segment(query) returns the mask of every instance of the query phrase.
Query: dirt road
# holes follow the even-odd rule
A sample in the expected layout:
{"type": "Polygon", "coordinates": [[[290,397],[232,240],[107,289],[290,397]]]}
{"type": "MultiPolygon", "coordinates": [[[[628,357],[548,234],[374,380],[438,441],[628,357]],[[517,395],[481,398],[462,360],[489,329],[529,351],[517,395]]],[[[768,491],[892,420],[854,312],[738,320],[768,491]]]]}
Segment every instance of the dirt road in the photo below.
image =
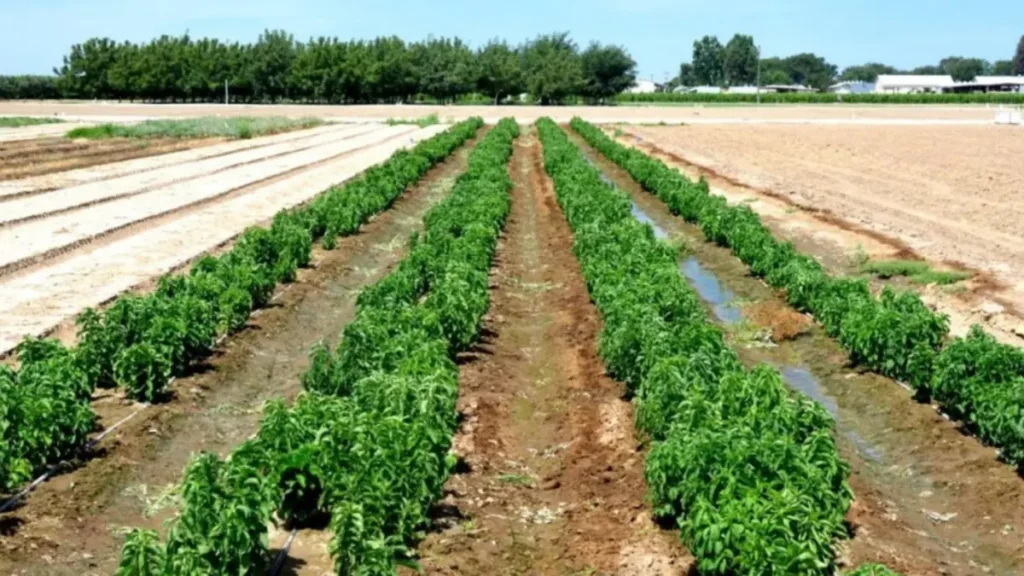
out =
{"type": "Polygon", "coordinates": [[[592,122],[681,123],[841,122],[908,123],[993,123],[996,110],[983,106],[957,106],[953,105],[921,106],[784,105],[744,106],[568,106],[561,107],[515,106],[353,105],[274,105],[148,104],[77,102],[8,102],[0,102],[0,114],[21,115],[61,115],[71,118],[87,118],[94,121],[113,115],[122,120],[155,117],[238,116],[314,116],[355,121],[380,121],[390,118],[416,118],[435,113],[443,121],[460,120],[473,116],[480,116],[491,122],[512,114],[522,123],[531,123],[542,116],[549,116],[560,122],[579,115],[592,122]]]}

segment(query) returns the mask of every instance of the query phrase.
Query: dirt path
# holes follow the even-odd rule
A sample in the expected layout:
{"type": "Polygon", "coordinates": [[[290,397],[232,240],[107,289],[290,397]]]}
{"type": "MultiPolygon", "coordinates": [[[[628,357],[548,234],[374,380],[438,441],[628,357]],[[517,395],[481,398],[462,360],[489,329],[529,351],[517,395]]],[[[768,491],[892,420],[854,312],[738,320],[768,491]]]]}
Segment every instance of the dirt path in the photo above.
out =
{"type": "Polygon", "coordinates": [[[842,457],[852,465],[851,485],[857,497],[848,517],[855,534],[843,547],[841,558],[850,565],[880,561],[910,576],[955,575],[959,576],[1019,574],[1024,565],[1024,482],[1009,466],[997,461],[995,451],[964,434],[929,405],[914,402],[909,391],[887,378],[851,370],[843,350],[807,317],[792,310],[765,284],[749,275],[748,268],[727,250],[705,242],[699,229],[672,215],[664,204],[573,134],[573,139],[616,186],[630,194],[642,219],[646,218],[667,237],[680,240],[690,249],[682,270],[708,304],[711,317],[718,319],[730,335],[730,342],[747,364],[768,363],[779,369],[788,385],[823,405],[836,419],[836,438],[842,457]]]}
{"type": "MultiPolygon", "coordinates": [[[[115,570],[124,525],[157,528],[173,513],[175,498],[169,487],[178,481],[190,454],[201,449],[225,454],[256,431],[263,401],[276,397],[293,397],[300,389],[298,378],[306,366],[308,349],[320,339],[334,343],[355,312],[355,300],[360,290],[383,275],[403,257],[408,235],[421,227],[421,219],[428,209],[446,195],[465,166],[470,146],[466,146],[435,170],[356,236],[340,239],[336,251],[315,250],[313,270],[301,271],[298,282],[278,292],[275,306],[259,311],[246,330],[228,339],[201,374],[175,382],[176,400],[147,409],[100,444],[98,456],[75,470],[45,484],[29,497],[23,507],[0,518],[0,574],[109,575],[115,570]]],[[[109,395],[98,399],[94,405],[106,426],[137,408],[109,395]]]]}
{"type": "Polygon", "coordinates": [[[485,339],[477,350],[465,357],[460,376],[461,395],[459,407],[466,418],[455,441],[456,451],[465,461],[465,471],[450,478],[434,529],[420,547],[425,573],[433,575],[560,575],[581,574],[673,575],[686,573],[690,560],[672,533],[660,531],[650,520],[644,502],[643,455],[633,434],[632,405],[622,399],[623,386],[607,378],[596,354],[596,340],[600,324],[571,250],[572,237],[543,169],[540,144],[532,129],[518,140],[510,169],[515,182],[511,214],[491,276],[491,308],[485,320],[485,339]]]}

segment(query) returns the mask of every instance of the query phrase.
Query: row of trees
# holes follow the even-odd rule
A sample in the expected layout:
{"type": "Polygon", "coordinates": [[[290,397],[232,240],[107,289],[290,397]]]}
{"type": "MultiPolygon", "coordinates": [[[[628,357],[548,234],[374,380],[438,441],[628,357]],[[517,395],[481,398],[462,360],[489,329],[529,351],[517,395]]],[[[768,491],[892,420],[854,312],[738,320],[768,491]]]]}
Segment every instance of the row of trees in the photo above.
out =
{"type": "Polygon", "coordinates": [[[348,41],[323,37],[300,43],[284,31],[267,31],[252,44],[223,43],[215,39],[164,36],[143,45],[97,37],[73,46],[56,72],[56,88],[64,97],[164,101],[215,101],[223,99],[224,83],[228,81],[233,99],[244,101],[302,101],[360,103],[411,101],[419,96],[447,103],[476,93],[496,102],[525,92],[540,103],[557,103],[572,98],[598,103],[634,85],[637,64],[623,47],[593,43],[583,50],[565,33],[546,34],[516,46],[496,39],[475,50],[458,38],[429,38],[421,42],[406,42],[396,36],[348,41]]]}
{"type": "MultiPolygon", "coordinates": [[[[776,57],[760,59],[761,85],[780,84],[802,84],[823,91],[836,80],[874,82],[879,74],[912,74],[951,75],[956,81],[969,81],[980,75],[1024,75],[1024,36],[1022,36],[1012,59],[992,62],[983,59],[954,56],[943,59],[936,65],[923,66],[905,72],[879,62],[847,67],[838,75],[838,67],[812,53],[803,53],[783,58],[776,57]]],[[[737,34],[724,45],[714,36],[706,36],[694,42],[691,62],[681,64],[679,75],[669,86],[735,86],[754,85],[757,81],[759,51],[752,36],[737,34]]]]}

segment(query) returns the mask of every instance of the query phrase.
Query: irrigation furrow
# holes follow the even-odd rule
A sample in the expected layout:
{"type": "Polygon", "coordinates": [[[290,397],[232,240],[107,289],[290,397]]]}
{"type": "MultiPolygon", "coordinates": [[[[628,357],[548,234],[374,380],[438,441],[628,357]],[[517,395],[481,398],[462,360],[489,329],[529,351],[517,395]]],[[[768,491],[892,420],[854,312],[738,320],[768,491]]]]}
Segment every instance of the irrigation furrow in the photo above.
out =
{"type": "Polygon", "coordinates": [[[973,441],[927,405],[907,405],[904,389],[888,378],[850,370],[848,355],[810,318],[793,310],[771,287],[750,274],[748,267],[725,248],[705,241],[703,230],[674,216],[658,197],[648,193],[622,169],[577,137],[581,149],[634,201],[634,217],[654,227],[655,234],[684,244],[688,253],[679,265],[748,365],[766,363],[779,369],[784,381],[795,391],[808,396],[826,408],[836,423],[835,436],[842,455],[852,466],[851,484],[858,498],[848,516],[855,536],[845,547],[845,556],[852,561],[880,560],[909,574],[932,574],[944,570],[950,574],[974,574],[976,569],[995,574],[1012,574],[1018,572],[1023,542],[1015,535],[1024,528],[1024,488],[1014,472],[992,458],[992,451],[973,441]]]}

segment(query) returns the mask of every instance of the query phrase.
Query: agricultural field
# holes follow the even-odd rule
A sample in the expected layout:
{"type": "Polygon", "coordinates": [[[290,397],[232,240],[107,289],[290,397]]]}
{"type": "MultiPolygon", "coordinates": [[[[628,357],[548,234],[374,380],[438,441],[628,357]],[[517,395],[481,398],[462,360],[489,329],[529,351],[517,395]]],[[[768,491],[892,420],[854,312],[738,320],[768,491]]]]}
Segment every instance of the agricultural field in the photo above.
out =
{"type": "Polygon", "coordinates": [[[772,126],[749,127],[727,126],[692,126],[680,127],[624,126],[619,134],[623,143],[645,147],[694,177],[703,174],[735,200],[746,199],[755,211],[779,214],[779,209],[821,215],[816,223],[800,218],[803,214],[780,214],[778,227],[790,227],[789,235],[820,257],[841,263],[863,257],[882,259],[920,258],[951,270],[968,270],[975,281],[947,290],[933,290],[932,298],[948,309],[961,336],[973,322],[985,322],[1008,337],[1024,344],[1024,324],[1018,315],[1024,310],[1024,235],[1024,176],[1016,166],[1024,150],[1021,128],[1009,126],[772,126]],[[948,291],[961,295],[960,299],[949,298],[948,291]]]}
{"type": "MultiPolygon", "coordinates": [[[[221,120],[228,131],[209,130],[209,119],[105,124],[86,104],[0,104],[58,110],[91,146],[145,140],[156,152],[4,179],[0,190],[0,355],[0,574],[129,576],[219,574],[461,575],[506,574],[650,576],[760,574],[891,576],[1016,574],[1024,570],[1024,433],[1024,355],[996,313],[971,330],[973,308],[1012,297],[991,257],[1018,248],[1010,157],[1021,152],[1011,135],[991,143],[990,113],[970,108],[681,110],[661,115],[629,108],[315,107],[317,118],[360,120],[349,124],[302,120],[287,107],[231,106],[251,118],[272,110],[295,121],[221,120]],[[793,126],[795,122],[847,123],[852,110],[874,126],[793,126]],[[958,156],[945,146],[971,142],[958,156]]],[[[150,116],[153,106],[109,105],[102,114],[150,116]]],[[[166,106],[166,116],[205,116],[205,106],[166,106]]]]}
{"type": "Polygon", "coordinates": [[[503,107],[466,105],[449,106],[431,105],[248,105],[182,104],[104,103],[64,101],[58,102],[0,101],[0,115],[57,115],[69,119],[89,119],[101,116],[112,116],[121,119],[162,117],[241,116],[284,116],[296,118],[312,115],[350,121],[384,121],[391,118],[419,118],[435,114],[443,121],[460,120],[477,116],[494,123],[503,116],[514,116],[520,123],[531,123],[547,115],[560,122],[568,122],[572,117],[581,116],[595,122],[666,123],[847,123],[907,124],[930,123],[959,124],[992,124],[996,108],[985,106],[929,105],[873,106],[855,105],[751,106],[709,106],[697,105],[673,107],[631,106],[571,106],[549,107],[528,105],[503,107]]]}

